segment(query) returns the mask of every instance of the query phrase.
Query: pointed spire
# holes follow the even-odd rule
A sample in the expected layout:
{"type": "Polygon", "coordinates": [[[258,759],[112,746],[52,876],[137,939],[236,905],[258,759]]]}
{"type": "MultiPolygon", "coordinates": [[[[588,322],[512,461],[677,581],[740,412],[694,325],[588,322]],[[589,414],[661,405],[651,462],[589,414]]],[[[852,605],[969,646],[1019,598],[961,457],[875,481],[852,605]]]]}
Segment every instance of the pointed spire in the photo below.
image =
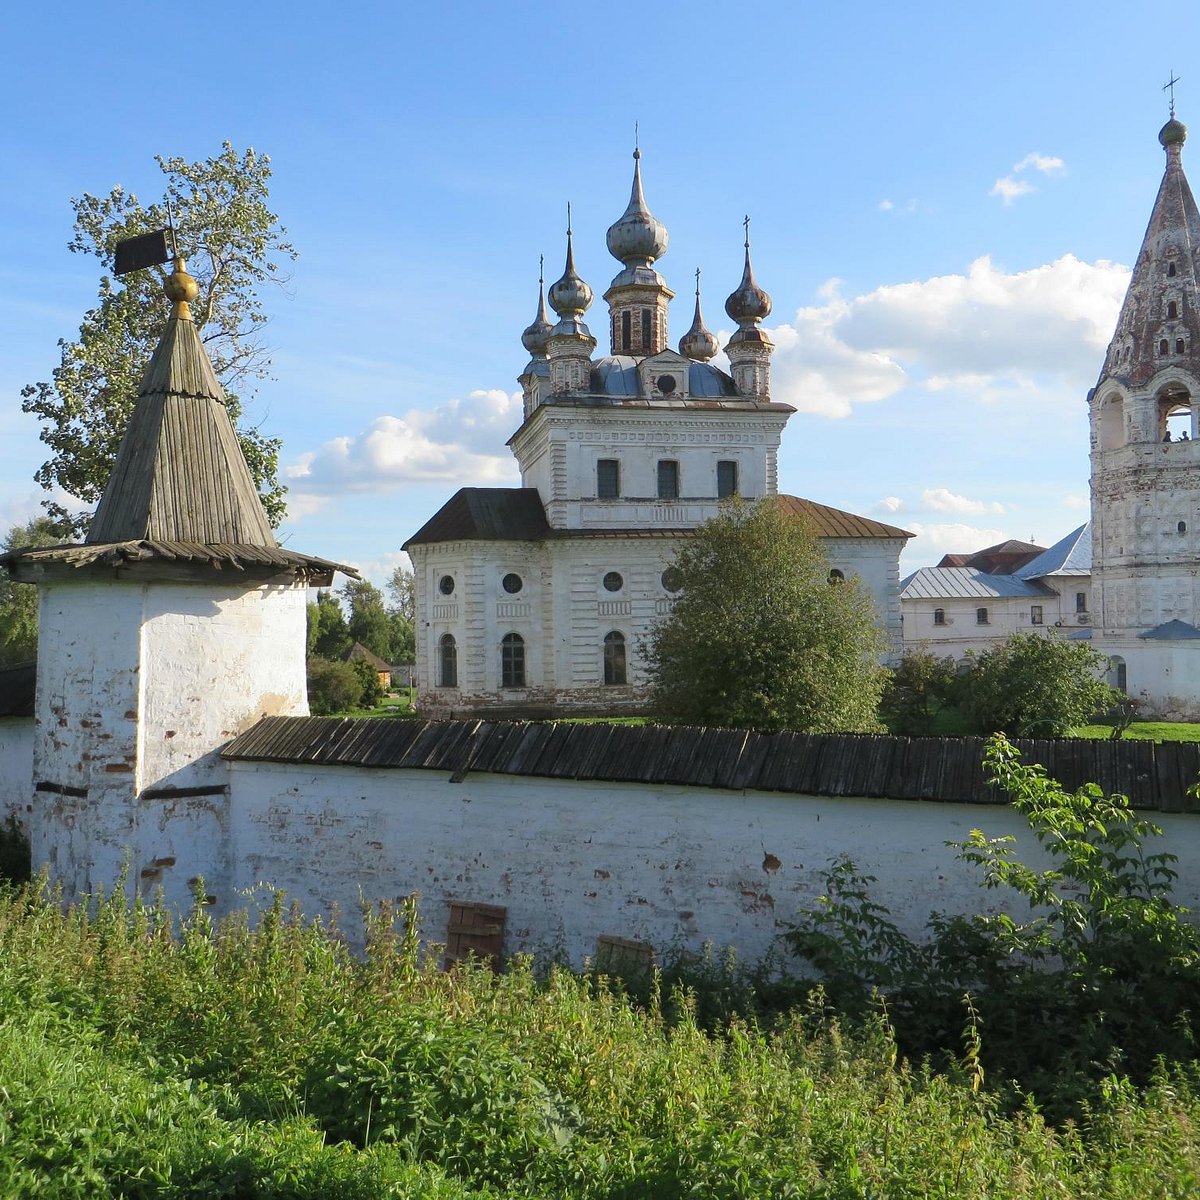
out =
{"type": "Polygon", "coordinates": [[[666,253],[669,241],[666,227],[650,212],[644,196],[640,168],[640,149],[635,144],[634,157],[634,172],[629,203],[624,213],[607,231],[606,240],[610,253],[627,266],[649,267],[666,253]]]}
{"type": "Polygon", "coordinates": [[[592,289],[580,277],[576,271],[573,254],[573,233],[571,219],[571,208],[568,202],[567,248],[565,269],[562,277],[551,286],[549,294],[550,305],[561,318],[582,316],[594,299],[592,289]]]}
{"type": "Polygon", "coordinates": [[[1200,245],[1200,212],[1183,169],[1181,151],[1187,135],[1186,127],[1173,116],[1158,134],[1166,156],[1165,170],[1100,377],[1116,379],[1132,387],[1141,387],[1167,366],[1180,366],[1200,374],[1200,263],[1196,260],[1200,245]]]}
{"type": "Polygon", "coordinates": [[[700,271],[697,267],[695,274],[696,281],[694,318],[691,327],[679,341],[679,352],[693,361],[706,362],[714,358],[719,349],[718,339],[705,326],[701,310],[700,287],[700,271]]]}
{"type": "Polygon", "coordinates": [[[270,547],[277,545],[226,408],[225,398],[191,317],[190,304],[200,289],[178,256],[163,289],[174,305],[167,326],[147,368],[112,472],[85,541],[98,544],[143,540],[211,545],[224,544],[270,547]]]}
{"type": "Polygon", "coordinates": [[[772,303],[769,294],[757,284],[754,278],[750,254],[749,224],[751,219],[747,214],[743,222],[745,230],[744,247],[745,254],[743,275],[739,286],[726,300],[725,308],[728,315],[743,329],[753,327],[772,312],[772,303]]]}
{"type": "Polygon", "coordinates": [[[537,314],[534,321],[523,331],[522,342],[526,350],[535,358],[546,358],[546,345],[553,328],[548,315],[545,298],[544,275],[544,256],[539,256],[539,290],[537,314]]]}

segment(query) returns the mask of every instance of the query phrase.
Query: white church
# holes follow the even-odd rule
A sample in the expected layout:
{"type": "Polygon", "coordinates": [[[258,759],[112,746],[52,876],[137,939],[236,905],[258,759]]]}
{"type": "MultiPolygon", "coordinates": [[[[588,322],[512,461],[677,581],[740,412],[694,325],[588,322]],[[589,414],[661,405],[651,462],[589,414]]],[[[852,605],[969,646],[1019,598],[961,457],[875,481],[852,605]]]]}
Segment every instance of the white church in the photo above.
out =
{"type": "Polygon", "coordinates": [[[777,453],[793,407],[771,399],[770,360],[774,345],[760,323],[771,313],[771,299],[754,278],[747,234],[742,279],[724,306],[737,327],[725,348],[729,373],[712,364],[721,347],[702,317],[698,273],[693,323],[672,350],[668,330],[671,290],[655,266],[669,246],[667,228],[651,213],[644,196],[637,150],[629,205],[607,232],[607,249],[621,266],[602,297],[607,304],[609,353],[596,356],[597,341],[583,320],[594,293],[576,270],[570,227],[563,275],[549,289],[552,324],[541,289],[535,321],[522,334],[530,359],[521,375],[524,421],[509,442],[521,472],[521,488],[462,488],[405,544],[416,574],[418,709],[430,717],[636,711],[646,699],[640,648],[655,623],[669,612],[676,589],[670,567],[677,547],[729,497],[774,498],[810,523],[831,563],[831,582],[856,576],[871,595],[891,649],[900,647],[899,558],[909,532],[802,498],[778,495],[777,453]]]}

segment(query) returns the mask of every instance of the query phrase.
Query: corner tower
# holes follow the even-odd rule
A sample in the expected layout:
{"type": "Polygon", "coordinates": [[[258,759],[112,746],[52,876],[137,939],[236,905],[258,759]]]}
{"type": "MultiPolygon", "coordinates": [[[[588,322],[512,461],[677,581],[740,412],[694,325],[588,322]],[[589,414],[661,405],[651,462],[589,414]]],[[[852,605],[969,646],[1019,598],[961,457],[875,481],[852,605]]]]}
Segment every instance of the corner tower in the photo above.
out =
{"type": "Polygon", "coordinates": [[[1187,129],[1173,114],[1158,136],[1166,156],[1165,171],[1097,385],[1089,394],[1096,642],[1112,661],[1112,680],[1143,701],[1145,711],[1176,718],[1200,714],[1200,500],[1200,215],[1181,162],[1187,129]]]}

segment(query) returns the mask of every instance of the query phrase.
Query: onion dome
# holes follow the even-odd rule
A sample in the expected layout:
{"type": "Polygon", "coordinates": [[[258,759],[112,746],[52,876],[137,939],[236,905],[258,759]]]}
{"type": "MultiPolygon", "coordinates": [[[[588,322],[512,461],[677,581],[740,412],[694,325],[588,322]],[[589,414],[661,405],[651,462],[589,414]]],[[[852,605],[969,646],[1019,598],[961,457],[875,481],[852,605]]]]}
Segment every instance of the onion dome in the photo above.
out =
{"type": "Polygon", "coordinates": [[[767,292],[758,285],[754,279],[749,248],[748,223],[750,218],[746,218],[745,260],[744,271],[740,285],[726,300],[725,309],[728,315],[741,326],[755,323],[767,317],[772,312],[772,301],[767,292]]]}
{"type": "Polygon", "coordinates": [[[718,353],[719,345],[717,338],[705,327],[701,310],[699,281],[700,271],[696,270],[696,298],[694,319],[692,325],[679,341],[679,352],[689,359],[700,362],[708,362],[718,353]]]}
{"type": "Polygon", "coordinates": [[[635,166],[630,201],[623,215],[607,231],[606,240],[609,251],[615,258],[629,266],[648,266],[666,252],[669,240],[666,228],[649,210],[644,197],[640,173],[640,149],[634,149],[635,166]]]}
{"type": "Polygon", "coordinates": [[[545,298],[544,277],[544,258],[540,261],[539,282],[539,297],[537,314],[534,321],[522,333],[522,345],[532,356],[540,357],[547,353],[547,343],[552,331],[553,326],[548,317],[545,298]]]}
{"type": "Polygon", "coordinates": [[[566,262],[563,276],[552,285],[549,291],[549,302],[551,306],[560,317],[577,316],[586,311],[593,301],[593,291],[577,273],[573,257],[573,236],[570,220],[570,211],[568,205],[568,221],[566,262]]]}
{"type": "Polygon", "coordinates": [[[1185,142],[1187,135],[1187,127],[1172,115],[1170,119],[1159,132],[1159,142],[1165,148],[1171,145],[1181,145],[1185,142]]]}

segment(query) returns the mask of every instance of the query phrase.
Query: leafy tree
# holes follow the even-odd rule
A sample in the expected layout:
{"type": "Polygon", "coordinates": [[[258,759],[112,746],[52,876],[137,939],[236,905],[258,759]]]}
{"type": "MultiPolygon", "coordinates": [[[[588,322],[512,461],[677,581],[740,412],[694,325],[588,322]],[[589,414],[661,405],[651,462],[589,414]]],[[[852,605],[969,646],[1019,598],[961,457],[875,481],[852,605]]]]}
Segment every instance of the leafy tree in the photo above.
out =
{"type": "Polygon", "coordinates": [[[371,708],[379,704],[383,700],[384,689],[379,677],[379,673],[371,663],[361,659],[356,659],[350,663],[358,677],[362,688],[358,706],[365,708],[371,708]]]}
{"type": "Polygon", "coordinates": [[[382,592],[366,579],[347,579],[339,590],[340,596],[350,610],[348,629],[351,640],[360,644],[390,662],[391,632],[382,592]]]}
{"type": "MultiPolygon", "coordinates": [[[[262,283],[282,282],[281,266],[296,256],[268,202],[269,158],[250,149],[240,153],[227,141],[218,156],[191,163],[179,157],[155,159],[166,178],[164,199],[145,205],[118,185],[106,197],[84,195],[71,201],[76,218],[69,250],[96,256],[108,267],[118,241],[168,224],[166,200],[171,202],[179,245],[201,290],[192,312],[236,423],[241,410],[240,392],[266,375],[269,364],[260,336],[267,317],[257,290],[262,283]]],[[[161,272],[143,269],[116,281],[106,274],[101,277],[98,304],[86,313],[76,340],[59,340],[60,361],[49,381],[24,387],[22,408],[43,420],[41,437],[53,453],[35,475],[45,489],[61,488],[94,510],[110,474],[147,363],[168,315],[161,293],[161,272]]],[[[271,521],[276,525],[285,513],[284,488],[277,480],[279,441],[243,427],[238,436],[271,521]]],[[[74,513],[47,499],[46,511],[78,532],[85,528],[91,512],[74,513]]]]}
{"type": "Polygon", "coordinates": [[[415,573],[410,569],[398,564],[394,569],[387,584],[387,590],[392,602],[391,611],[396,612],[412,625],[415,621],[415,573]]]}
{"type": "Polygon", "coordinates": [[[881,713],[893,733],[915,736],[932,735],[936,717],[953,705],[958,688],[959,671],[953,658],[940,658],[927,651],[909,651],[889,673],[881,702],[881,713]]]}
{"type": "Polygon", "coordinates": [[[961,679],[961,705],[974,733],[987,734],[1001,731],[1011,736],[1061,736],[1113,705],[1118,695],[1102,680],[1106,661],[1086,642],[1070,641],[1051,635],[1017,634],[977,657],[971,670],[961,679]]]}
{"type": "Polygon", "coordinates": [[[415,632],[413,623],[398,610],[389,608],[388,615],[390,642],[390,653],[387,657],[390,663],[413,663],[415,655],[415,632]]]}
{"type": "Polygon", "coordinates": [[[682,589],[669,616],[656,627],[646,650],[654,714],[664,721],[774,730],[784,728],[818,731],[879,730],[877,710],[885,676],[877,661],[883,644],[870,598],[854,579],[834,583],[816,537],[803,522],[769,500],[752,505],[733,501],[680,548],[673,566],[682,589]]]}
{"type": "Polygon", "coordinates": [[[307,666],[308,697],[310,712],[315,716],[331,715],[359,707],[363,696],[363,681],[354,664],[317,657],[309,658],[307,666]]]}
{"type": "MultiPolygon", "coordinates": [[[[37,588],[25,583],[19,583],[0,572],[0,667],[33,661],[37,652],[38,606],[37,588]]],[[[3,552],[32,547],[54,545],[64,540],[60,526],[48,517],[42,516],[12,528],[3,541],[3,552]]]]}
{"type": "Polygon", "coordinates": [[[310,655],[332,660],[340,659],[351,647],[352,641],[342,607],[334,595],[328,590],[317,592],[317,603],[308,605],[309,624],[308,629],[308,646],[310,655]]]}

